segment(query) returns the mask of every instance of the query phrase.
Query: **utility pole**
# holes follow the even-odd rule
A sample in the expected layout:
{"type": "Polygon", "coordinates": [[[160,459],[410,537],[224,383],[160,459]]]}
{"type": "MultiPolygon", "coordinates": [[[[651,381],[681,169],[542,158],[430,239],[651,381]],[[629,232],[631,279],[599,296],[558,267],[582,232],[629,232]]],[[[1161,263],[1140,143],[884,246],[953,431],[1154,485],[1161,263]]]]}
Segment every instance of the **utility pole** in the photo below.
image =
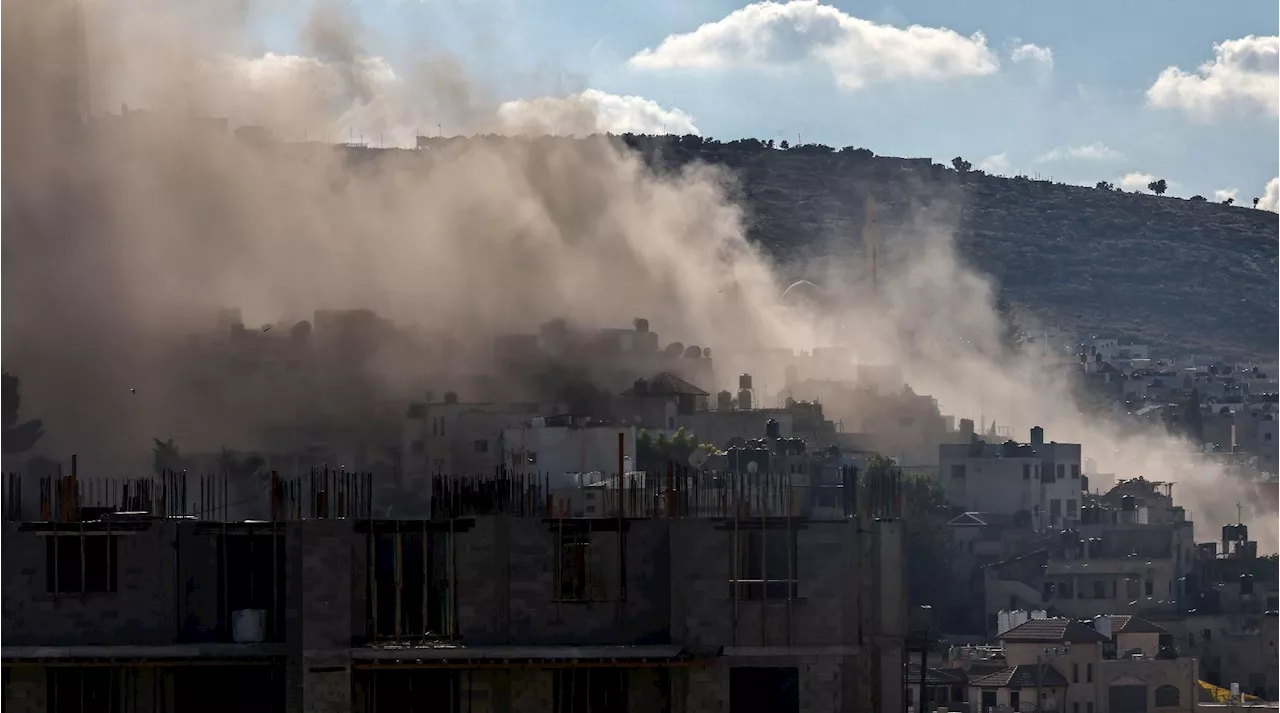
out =
{"type": "Polygon", "coordinates": [[[1050,658],[1067,655],[1067,647],[1053,647],[1044,649],[1043,655],[1037,655],[1036,664],[1036,677],[1037,675],[1035,709],[1037,713],[1043,713],[1043,695],[1042,691],[1043,687],[1044,668],[1050,658]]]}

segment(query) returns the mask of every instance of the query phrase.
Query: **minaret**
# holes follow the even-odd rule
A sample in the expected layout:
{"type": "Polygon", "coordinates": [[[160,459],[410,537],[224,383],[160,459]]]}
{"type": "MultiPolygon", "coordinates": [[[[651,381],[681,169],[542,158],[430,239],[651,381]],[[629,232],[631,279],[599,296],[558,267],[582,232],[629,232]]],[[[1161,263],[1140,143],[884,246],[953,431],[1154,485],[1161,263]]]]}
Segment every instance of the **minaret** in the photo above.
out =
{"type": "Polygon", "coordinates": [[[861,232],[864,252],[864,269],[869,273],[872,294],[877,296],[879,292],[878,281],[878,256],[880,244],[880,238],[875,219],[875,205],[874,198],[869,191],[865,198],[864,221],[861,232]]]}

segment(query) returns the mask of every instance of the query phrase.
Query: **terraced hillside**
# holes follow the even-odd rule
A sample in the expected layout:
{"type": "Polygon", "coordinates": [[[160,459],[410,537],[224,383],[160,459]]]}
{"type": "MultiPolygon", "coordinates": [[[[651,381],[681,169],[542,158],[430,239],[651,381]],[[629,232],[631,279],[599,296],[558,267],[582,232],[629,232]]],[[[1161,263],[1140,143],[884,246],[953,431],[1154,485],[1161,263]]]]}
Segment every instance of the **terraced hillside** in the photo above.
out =
{"type": "Polygon", "coordinates": [[[894,226],[910,225],[923,213],[954,228],[958,251],[973,266],[995,278],[1007,297],[1045,322],[1065,329],[1119,336],[1177,351],[1207,352],[1243,359],[1276,359],[1278,214],[1251,208],[983,175],[976,172],[962,174],[928,161],[875,157],[864,151],[837,151],[811,146],[785,151],[767,149],[752,140],[723,144],[692,138],[666,140],[629,136],[625,138],[656,164],[670,168],[695,160],[724,166],[737,177],[752,236],[786,264],[849,251],[859,253],[864,191],[871,190],[876,198],[877,218],[891,238],[894,226]]]}

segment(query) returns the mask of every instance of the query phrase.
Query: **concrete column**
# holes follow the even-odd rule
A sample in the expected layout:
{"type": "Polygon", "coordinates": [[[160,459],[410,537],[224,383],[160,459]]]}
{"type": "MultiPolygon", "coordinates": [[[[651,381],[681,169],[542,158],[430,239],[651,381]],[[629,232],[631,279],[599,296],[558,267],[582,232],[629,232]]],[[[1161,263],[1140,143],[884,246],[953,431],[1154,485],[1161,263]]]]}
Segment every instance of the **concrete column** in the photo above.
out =
{"type": "Polygon", "coordinates": [[[292,713],[350,713],[352,709],[352,680],[350,654],[352,626],[352,549],[355,539],[353,522],[349,520],[312,520],[289,524],[286,534],[288,626],[291,642],[286,674],[286,708],[292,713]]]}

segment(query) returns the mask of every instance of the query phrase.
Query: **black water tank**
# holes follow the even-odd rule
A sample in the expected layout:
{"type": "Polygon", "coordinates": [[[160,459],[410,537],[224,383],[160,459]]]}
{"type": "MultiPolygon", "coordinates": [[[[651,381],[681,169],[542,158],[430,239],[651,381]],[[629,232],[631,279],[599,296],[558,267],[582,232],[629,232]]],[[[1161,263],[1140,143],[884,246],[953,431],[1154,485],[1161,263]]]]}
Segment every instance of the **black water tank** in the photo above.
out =
{"type": "Polygon", "coordinates": [[[1224,543],[1235,542],[1236,525],[1224,525],[1222,529],[1222,540],[1224,543]]]}
{"type": "Polygon", "coordinates": [[[1254,590],[1254,578],[1252,574],[1248,573],[1240,574],[1239,583],[1240,581],[1240,595],[1252,595],[1254,590]]]}
{"type": "Polygon", "coordinates": [[[752,378],[750,374],[742,373],[739,378],[739,389],[744,390],[752,389],[752,378]]]}
{"type": "Polygon", "coordinates": [[[1244,542],[1248,540],[1248,527],[1244,524],[1238,524],[1236,527],[1236,538],[1238,542],[1244,542]]]}
{"type": "Polygon", "coordinates": [[[454,404],[458,403],[458,397],[457,392],[449,391],[444,394],[444,404],[454,404]]]}
{"type": "Polygon", "coordinates": [[[780,438],[780,427],[778,422],[774,419],[769,419],[766,423],[766,436],[770,439],[776,439],[780,438]]]}
{"type": "Polygon", "coordinates": [[[635,318],[633,321],[633,325],[636,332],[643,333],[649,332],[650,326],[649,320],[642,318],[635,318]]]}

